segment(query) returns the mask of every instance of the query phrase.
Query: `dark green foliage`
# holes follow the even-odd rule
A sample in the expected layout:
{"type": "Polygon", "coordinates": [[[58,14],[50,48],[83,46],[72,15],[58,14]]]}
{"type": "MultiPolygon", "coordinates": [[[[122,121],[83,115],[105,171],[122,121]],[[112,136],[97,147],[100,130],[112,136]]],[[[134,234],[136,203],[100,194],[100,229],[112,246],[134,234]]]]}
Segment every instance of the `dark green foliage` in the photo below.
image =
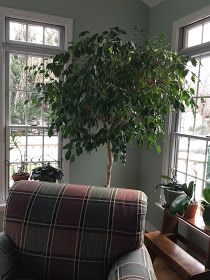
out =
{"type": "Polygon", "coordinates": [[[173,177],[165,176],[167,175],[163,175],[160,177],[167,180],[167,183],[163,183],[156,185],[156,189],[160,187],[169,189],[175,191],[185,191],[186,189],[186,183],[183,184],[179,183],[177,179],[176,178],[176,173],[173,177]]]}
{"type": "Polygon", "coordinates": [[[44,164],[41,166],[33,169],[30,178],[32,180],[37,180],[41,181],[52,182],[61,181],[63,174],[62,170],[58,169],[54,167],[53,167],[48,163],[49,164],[44,164]]]}
{"type": "Polygon", "coordinates": [[[204,200],[201,201],[201,203],[204,208],[208,206],[210,207],[210,188],[209,183],[207,183],[205,188],[203,190],[203,196],[204,200]]]}
{"type": "Polygon", "coordinates": [[[183,185],[183,191],[186,193],[176,198],[172,203],[169,208],[169,211],[173,214],[178,214],[182,215],[183,214],[185,209],[189,206],[191,202],[194,202],[195,204],[194,192],[195,194],[195,185],[194,181],[191,181],[188,185],[188,187],[186,183],[183,185]]]}
{"type": "Polygon", "coordinates": [[[69,47],[68,51],[55,56],[52,63],[48,64],[45,70],[37,66],[27,70],[35,71],[37,75],[44,72],[47,82],[37,84],[37,89],[43,95],[35,102],[45,102],[50,104],[49,135],[53,134],[54,128],[61,133],[62,137],[68,139],[68,143],[65,147],[66,151],[66,159],[73,160],[84,151],[88,152],[110,142],[115,161],[119,158],[125,164],[127,143],[134,140],[139,145],[145,144],[149,147],[155,146],[159,153],[161,147],[157,144],[164,132],[165,119],[168,113],[175,110],[185,111],[185,105],[195,109],[195,103],[192,97],[195,92],[184,84],[184,79],[189,72],[186,65],[190,61],[196,65],[196,61],[184,56],[179,55],[168,48],[163,37],[147,40],[143,47],[136,47],[132,41],[126,41],[125,32],[116,27],[99,34],[90,35],[88,31],[82,33],[78,42],[69,47]],[[124,41],[119,37],[124,35],[124,41]]]}

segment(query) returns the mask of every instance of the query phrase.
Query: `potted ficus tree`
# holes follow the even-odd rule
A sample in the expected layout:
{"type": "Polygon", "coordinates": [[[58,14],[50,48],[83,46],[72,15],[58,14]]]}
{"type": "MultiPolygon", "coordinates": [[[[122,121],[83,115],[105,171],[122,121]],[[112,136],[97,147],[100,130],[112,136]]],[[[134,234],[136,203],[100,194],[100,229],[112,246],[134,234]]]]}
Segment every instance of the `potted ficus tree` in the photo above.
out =
{"type": "Polygon", "coordinates": [[[164,36],[147,40],[143,46],[137,47],[132,41],[127,41],[125,32],[116,27],[99,34],[92,35],[86,31],[80,34],[80,39],[69,47],[67,51],[57,54],[44,70],[43,65],[27,67],[26,71],[33,71],[34,75],[44,75],[45,82],[35,84],[40,96],[34,101],[49,104],[50,111],[48,136],[53,135],[53,130],[57,130],[67,142],[64,148],[66,152],[65,157],[72,161],[82,153],[97,150],[99,146],[106,145],[108,158],[105,186],[110,186],[113,161],[119,159],[125,164],[126,158],[127,144],[133,141],[140,146],[145,144],[149,147],[154,147],[160,152],[158,141],[164,133],[166,115],[170,112],[177,110],[185,111],[185,105],[195,109],[194,90],[183,81],[188,74],[194,82],[195,76],[187,67],[188,61],[196,66],[196,60],[176,53],[165,43],[164,36]]]}

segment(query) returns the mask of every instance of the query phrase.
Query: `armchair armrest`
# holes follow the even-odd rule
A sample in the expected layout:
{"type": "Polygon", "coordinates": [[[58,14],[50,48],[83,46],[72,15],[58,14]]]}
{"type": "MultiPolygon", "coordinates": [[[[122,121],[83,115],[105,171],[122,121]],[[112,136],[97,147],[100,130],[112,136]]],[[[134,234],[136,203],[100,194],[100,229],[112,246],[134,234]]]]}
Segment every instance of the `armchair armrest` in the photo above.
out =
{"type": "Polygon", "coordinates": [[[4,232],[3,232],[1,233],[0,234],[0,279],[2,279],[9,280],[14,279],[15,275],[17,258],[15,245],[14,244],[4,232]]]}
{"type": "Polygon", "coordinates": [[[156,277],[154,272],[152,263],[148,252],[145,246],[143,245],[142,247],[138,249],[131,252],[127,253],[118,259],[117,260],[112,267],[108,277],[108,280],[124,280],[122,279],[131,280],[143,279],[146,280],[156,280],[156,277]]]}

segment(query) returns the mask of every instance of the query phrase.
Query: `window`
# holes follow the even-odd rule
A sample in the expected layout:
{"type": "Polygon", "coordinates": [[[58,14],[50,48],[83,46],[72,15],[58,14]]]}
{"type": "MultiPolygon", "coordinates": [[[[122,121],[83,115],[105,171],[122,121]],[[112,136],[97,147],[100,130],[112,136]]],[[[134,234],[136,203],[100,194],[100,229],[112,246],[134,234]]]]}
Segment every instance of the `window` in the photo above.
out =
{"type": "MultiPolygon", "coordinates": [[[[11,178],[12,173],[16,172],[22,160],[26,161],[28,171],[41,164],[50,162],[53,166],[60,167],[64,170],[65,180],[68,180],[68,165],[62,157],[62,141],[56,133],[50,139],[47,132],[48,108],[44,103],[38,107],[33,105],[33,98],[38,94],[34,86],[37,81],[31,73],[24,70],[26,66],[42,64],[43,69],[55,54],[64,50],[67,46],[67,42],[72,41],[72,20],[56,17],[13,10],[2,8],[0,15],[0,39],[2,42],[2,51],[0,54],[0,63],[5,66],[1,68],[0,75],[1,100],[0,105],[0,162],[1,166],[0,177],[0,202],[4,202],[9,188],[13,182],[11,178]],[[12,136],[18,144],[18,148],[11,144],[12,136]],[[8,13],[11,17],[6,17],[8,13]]],[[[44,75],[38,79],[44,80],[44,75]]]]}
{"type": "MultiPolygon", "coordinates": [[[[171,170],[169,171],[177,172],[177,178],[182,182],[188,182],[192,180],[196,181],[196,198],[200,199],[205,184],[210,183],[210,31],[210,18],[208,18],[186,26],[181,28],[179,39],[180,53],[193,56],[197,58],[198,62],[196,69],[193,70],[197,76],[196,82],[193,86],[195,90],[195,99],[198,107],[195,115],[190,109],[186,109],[186,113],[179,114],[174,117],[174,129],[172,133],[172,142],[173,148],[170,156],[171,164],[171,170]]],[[[185,83],[191,83],[187,79],[185,83]]],[[[188,68],[193,68],[190,64],[188,68]]]]}

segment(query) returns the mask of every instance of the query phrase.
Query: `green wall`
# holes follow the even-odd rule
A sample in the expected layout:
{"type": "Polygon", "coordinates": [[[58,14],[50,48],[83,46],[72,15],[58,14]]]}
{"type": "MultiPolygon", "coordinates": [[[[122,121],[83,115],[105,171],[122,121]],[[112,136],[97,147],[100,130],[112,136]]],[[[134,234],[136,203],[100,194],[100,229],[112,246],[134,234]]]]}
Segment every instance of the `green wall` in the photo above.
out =
{"type": "MultiPolygon", "coordinates": [[[[165,0],[165,1],[151,9],[150,18],[150,35],[157,35],[163,32],[165,32],[170,43],[172,39],[172,32],[173,22],[179,19],[187,16],[209,5],[210,5],[210,0],[165,0]]],[[[140,182],[143,187],[143,189],[148,195],[150,199],[149,209],[148,214],[148,219],[151,224],[158,227],[159,217],[160,213],[154,203],[158,201],[159,194],[154,191],[154,186],[160,182],[160,176],[162,172],[162,154],[158,155],[154,152],[146,150],[143,150],[141,154],[140,182]]]]}
{"type": "Polygon", "coordinates": [[[135,26],[148,30],[149,24],[149,8],[140,0],[66,0],[0,0],[0,6],[2,6],[35,12],[66,17],[74,18],[74,36],[77,36],[80,32],[85,30],[98,31],[103,31],[109,27],[118,26],[128,31],[129,36],[134,36],[136,41],[141,41],[141,35],[139,34],[134,35],[133,28],[135,26]]]}
{"type": "MultiPolygon", "coordinates": [[[[149,31],[149,19],[150,9],[140,0],[70,0],[0,0],[0,6],[47,14],[73,18],[74,22],[74,38],[76,38],[81,31],[88,30],[95,32],[103,31],[114,26],[118,26],[127,31],[129,39],[136,41],[139,45],[142,41],[141,30],[149,31]],[[137,30],[133,28],[137,26],[137,30]]],[[[102,148],[96,153],[94,152],[89,155],[83,155],[70,165],[70,180],[72,183],[76,183],[100,185],[104,185],[105,181],[106,155],[106,151],[102,148]]],[[[128,153],[128,157],[126,166],[123,166],[119,163],[114,165],[113,174],[112,186],[120,186],[138,188],[139,184],[140,150],[135,147],[130,147],[128,153]]]]}
{"type": "Polygon", "coordinates": [[[150,33],[153,35],[160,34],[158,33],[164,32],[166,33],[170,42],[171,42],[172,28],[172,26],[173,22],[179,19],[199,10],[200,9],[204,8],[206,6],[210,5],[210,0],[165,0],[163,2],[151,9],[150,22],[150,33]]]}

